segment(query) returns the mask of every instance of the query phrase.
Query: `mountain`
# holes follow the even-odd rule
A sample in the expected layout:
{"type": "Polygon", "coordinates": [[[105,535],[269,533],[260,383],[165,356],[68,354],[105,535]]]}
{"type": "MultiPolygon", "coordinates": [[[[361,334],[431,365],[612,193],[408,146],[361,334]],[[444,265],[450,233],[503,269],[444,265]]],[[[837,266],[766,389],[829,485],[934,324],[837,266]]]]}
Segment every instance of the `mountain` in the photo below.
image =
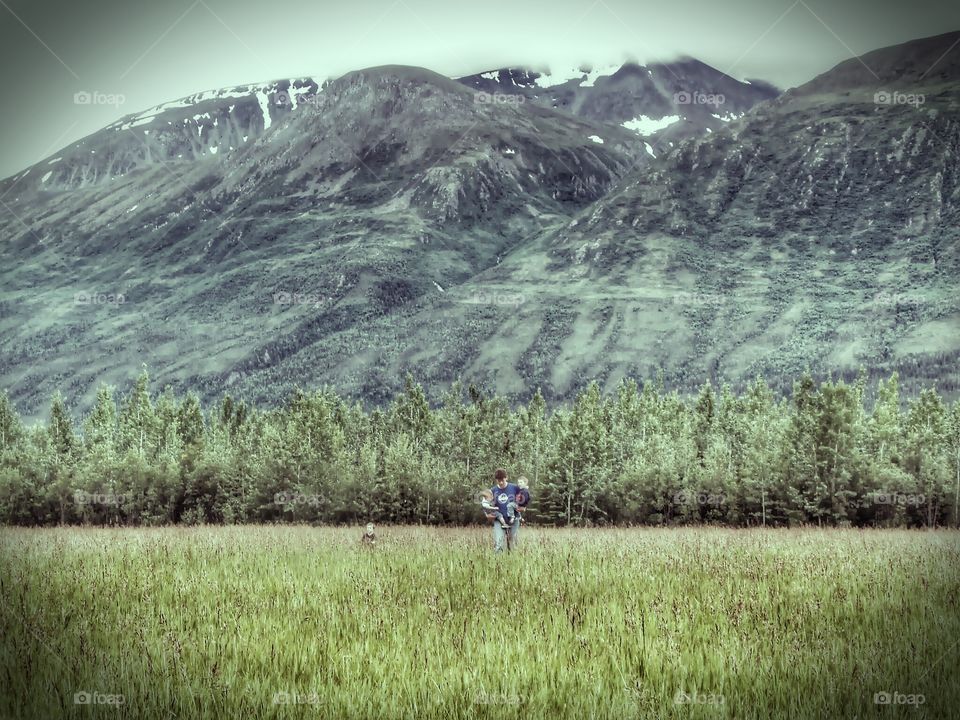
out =
{"type": "Polygon", "coordinates": [[[434,394],[458,377],[519,399],[540,385],[550,401],[562,400],[594,378],[611,387],[623,376],[649,377],[662,368],[670,385],[691,390],[709,377],[740,383],[763,372],[776,386],[807,367],[817,374],[899,371],[906,388],[933,379],[946,394],[956,391],[960,314],[957,297],[960,115],[954,33],[869,53],[773,99],[761,82],[740,83],[694,61],[683,61],[689,80],[672,85],[666,68],[631,66],[574,79],[508,70],[453,80],[416,67],[374,67],[321,83],[305,80],[258,87],[240,97],[208,95],[126,118],[0,185],[0,231],[5,257],[0,305],[0,378],[23,413],[36,416],[57,387],[79,408],[88,405],[99,381],[122,385],[145,362],[159,385],[212,397],[227,391],[264,404],[278,403],[294,385],[332,387],[374,403],[392,395],[408,370],[434,394]],[[630,114],[680,113],[672,93],[723,94],[728,116],[713,106],[684,108],[692,134],[669,127],[651,135],[630,130],[630,114]]]}
{"type": "Polygon", "coordinates": [[[563,110],[584,118],[625,127],[643,136],[657,152],[668,150],[676,141],[718,130],[731,120],[739,118],[756,105],[779,95],[779,90],[764,81],[739,81],[693,58],[683,58],[674,62],[643,65],[631,63],[605,68],[584,68],[551,74],[516,68],[507,68],[459,78],[461,82],[483,93],[493,102],[501,98],[521,97],[524,101],[563,110]]]}
{"type": "MultiPolygon", "coordinates": [[[[218,154],[234,153],[258,139],[276,123],[301,106],[315,103],[327,79],[296,78],[264,84],[240,86],[198,93],[127,116],[15,176],[0,181],[0,195],[40,190],[68,190],[108,180],[145,166],[194,161],[218,154]]],[[[514,99],[563,110],[587,119],[626,127],[657,143],[703,133],[708,127],[715,130],[734,117],[739,117],[757,103],[777,96],[777,89],[761,81],[740,82],[696,60],[686,59],[674,63],[656,64],[645,67],[630,63],[600,71],[577,71],[553,76],[519,69],[506,69],[458,78],[458,82],[475,90],[478,103],[509,104],[514,99]]]]}
{"type": "MultiPolygon", "coordinates": [[[[662,367],[670,384],[691,390],[706,377],[742,382],[759,373],[784,386],[807,368],[819,374],[855,374],[861,364],[874,374],[898,371],[908,388],[925,381],[955,395],[960,344],[960,212],[958,69],[955,55],[943,58],[960,37],[955,33],[883,50],[846,63],[705,137],[688,140],[622,182],[563,227],[543,233],[458,289],[463,293],[523,293],[516,307],[492,306],[472,315],[447,295],[448,307],[434,302],[389,335],[421,348],[441,317],[448,328],[442,360],[415,366],[417,376],[438,380],[455,368],[511,393],[538,384],[553,401],[566,396],[592,378],[614,385],[623,376],[650,377],[662,367]],[[466,349],[497,347],[496,357],[466,349]]],[[[383,368],[386,378],[402,366],[383,368]]]]}
{"type": "MultiPolygon", "coordinates": [[[[76,397],[101,380],[120,383],[130,367],[146,361],[162,382],[214,393],[250,372],[278,364],[305,345],[327,342],[329,335],[393,313],[401,306],[459,283],[491,265],[518,242],[596,201],[628,170],[651,160],[635,133],[532,104],[489,104],[462,84],[421,68],[383,67],[347,74],[293,107],[263,115],[263,94],[240,98],[210,97],[130,118],[83,141],[53,164],[60,174],[6,184],[8,212],[0,220],[6,255],[0,333],[6,350],[0,370],[18,405],[40,409],[55,386],[76,397]],[[230,114],[208,130],[181,130],[178,118],[209,112],[211,102],[230,114]],[[212,145],[185,151],[193,132],[229,143],[233,133],[250,131],[246,141],[211,153],[212,145]],[[84,179],[74,166],[92,145],[96,155],[84,179]],[[140,132],[157,144],[142,148],[140,132]]],[[[51,164],[46,160],[27,174],[34,177],[51,164]]]]}
{"type": "MultiPolygon", "coordinates": [[[[890,77],[824,93],[816,88],[833,82],[829,73],[702,138],[690,139],[628,176],[570,220],[518,245],[491,267],[440,294],[426,296],[389,316],[332,334],[326,343],[305,345],[281,363],[246,376],[238,387],[255,396],[259,387],[283,386],[304,377],[350,389],[362,397],[382,397],[395,388],[406,370],[432,388],[459,377],[519,398],[539,386],[554,403],[596,378],[610,390],[623,376],[651,377],[662,368],[669,385],[692,391],[707,378],[742,383],[761,373],[782,390],[807,368],[820,375],[855,375],[862,364],[871,375],[900,371],[902,386],[914,391],[919,383],[934,383],[945,393],[956,395],[960,327],[956,150],[960,141],[955,75],[929,75],[906,96],[925,93],[923,105],[884,102],[893,89],[890,77]]],[[[881,52],[875,59],[912,56],[910,46],[881,52]]],[[[939,39],[939,52],[948,50],[956,35],[939,39]]]]}

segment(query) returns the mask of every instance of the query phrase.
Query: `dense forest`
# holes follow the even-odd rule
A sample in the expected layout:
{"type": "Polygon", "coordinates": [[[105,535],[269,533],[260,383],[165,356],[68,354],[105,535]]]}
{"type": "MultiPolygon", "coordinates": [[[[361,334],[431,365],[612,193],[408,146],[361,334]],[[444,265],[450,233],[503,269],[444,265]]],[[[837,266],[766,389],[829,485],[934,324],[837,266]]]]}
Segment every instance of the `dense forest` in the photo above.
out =
{"type": "Polygon", "coordinates": [[[533,501],[526,517],[531,523],[564,525],[717,523],[738,526],[956,526],[960,480],[960,401],[947,405],[935,390],[926,389],[907,402],[902,400],[896,374],[871,389],[873,403],[865,403],[866,380],[814,382],[808,374],[798,379],[788,397],[777,397],[759,377],[741,395],[706,383],[693,397],[665,391],[661,382],[624,382],[609,396],[593,384],[566,405],[549,411],[539,391],[528,404],[515,407],[472,386],[453,385],[439,405],[432,408],[421,386],[408,377],[403,391],[386,406],[368,411],[328,390],[294,391],[281,408],[262,410],[226,396],[214,407],[204,408],[196,396],[177,397],[169,390],[154,394],[145,368],[123,396],[103,385],[90,412],[78,425],[59,394],[52,399],[48,421],[26,428],[6,394],[0,396],[0,522],[14,525],[298,522],[335,523],[377,522],[451,524],[482,523],[476,491],[491,484],[497,466],[529,479],[533,501]]]}

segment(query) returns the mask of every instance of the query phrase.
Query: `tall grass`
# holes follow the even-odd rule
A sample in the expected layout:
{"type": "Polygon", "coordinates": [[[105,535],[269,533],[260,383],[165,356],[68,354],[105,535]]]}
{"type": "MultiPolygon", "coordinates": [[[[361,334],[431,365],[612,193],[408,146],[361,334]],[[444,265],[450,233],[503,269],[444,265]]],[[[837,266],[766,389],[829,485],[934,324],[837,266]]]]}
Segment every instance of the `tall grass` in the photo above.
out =
{"type": "Polygon", "coordinates": [[[674,529],[524,531],[522,549],[510,556],[492,557],[488,529],[383,528],[375,550],[361,548],[358,530],[297,527],[192,528],[188,529],[0,530],[0,717],[289,718],[750,718],[957,717],[959,713],[960,537],[956,532],[674,529]],[[98,693],[99,705],[74,702],[81,692],[98,693]],[[876,704],[875,693],[889,692],[898,704],[876,704]],[[122,695],[123,705],[103,703],[110,695],[122,695]]]}

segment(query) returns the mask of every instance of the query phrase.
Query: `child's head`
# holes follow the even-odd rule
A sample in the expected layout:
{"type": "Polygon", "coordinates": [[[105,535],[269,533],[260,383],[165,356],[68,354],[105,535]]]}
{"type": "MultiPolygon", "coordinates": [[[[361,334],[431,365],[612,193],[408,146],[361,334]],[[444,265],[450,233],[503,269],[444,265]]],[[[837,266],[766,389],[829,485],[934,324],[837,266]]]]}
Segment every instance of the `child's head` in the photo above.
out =
{"type": "Polygon", "coordinates": [[[367,523],[366,528],[366,530],[367,534],[373,534],[375,529],[373,523],[367,523]]]}
{"type": "Polygon", "coordinates": [[[480,492],[480,497],[481,501],[493,502],[493,492],[489,489],[485,489],[480,492]]]}
{"type": "Polygon", "coordinates": [[[520,476],[517,480],[517,488],[527,490],[529,486],[529,480],[524,476],[520,476]]]}

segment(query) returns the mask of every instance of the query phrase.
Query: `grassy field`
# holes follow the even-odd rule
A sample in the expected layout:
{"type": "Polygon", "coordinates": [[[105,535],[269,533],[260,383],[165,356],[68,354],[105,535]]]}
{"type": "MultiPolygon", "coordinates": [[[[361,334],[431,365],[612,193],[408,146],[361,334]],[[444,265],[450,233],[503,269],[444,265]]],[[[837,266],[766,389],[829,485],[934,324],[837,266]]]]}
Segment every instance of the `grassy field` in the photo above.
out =
{"type": "Polygon", "coordinates": [[[521,549],[509,557],[492,557],[488,529],[383,528],[375,551],[361,549],[358,529],[291,527],[205,527],[186,529],[0,530],[0,718],[260,718],[769,718],[959,717],[960,711],[960,536],[956,532],[678,529],[596,530],[525,530],[521,549]]]}

